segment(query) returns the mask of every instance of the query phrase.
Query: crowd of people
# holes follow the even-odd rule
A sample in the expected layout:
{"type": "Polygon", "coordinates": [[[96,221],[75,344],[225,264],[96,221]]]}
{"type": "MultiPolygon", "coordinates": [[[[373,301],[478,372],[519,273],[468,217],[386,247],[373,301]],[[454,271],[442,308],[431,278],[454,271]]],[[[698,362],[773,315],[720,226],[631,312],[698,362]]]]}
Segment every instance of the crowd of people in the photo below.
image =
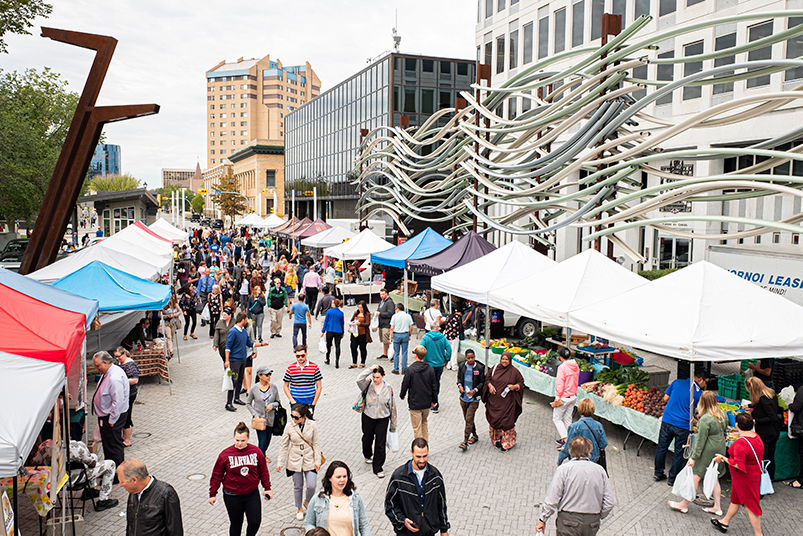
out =
{"type": "MultiPolygon", "coordinates": [[[[447,535],[449,530],[444,477],[429,461],[429,414],[439,412],[444,369],[457,371],[455,390],[464,420],[463,436],[456,446],[464,452],[481,439],[475,418],[483,405],[490,442],[503,453],[517,446],[516,423],[523,410],[524,381],[509,352],[502,353],[498,364],[487,368],[469,348],[458,361],[459,340],[476,326],[478,308],[456,308],[446,316],[435,299],[423,315],[426,332],[419,345],[408,351],[415,323],[402,304],[394,304],[386,289],[380,290],[380,301],[373,313],[367,302],[359,301],[348,322],[335,283],[338,271],[287,244],[200,229],[194,231],[191,244],[177,250],[175,289],[166,307],[155,317],[144,317],[112,355],[101,350],[93,358],[101,377],[91,403],[108,465],[101,465],[95,480],[115,478],[129,493],[128,534],[183,534],[179,500],[171,485],[154,480],[140,460],[124,460],[124,448],[130,445],[139,372],[129,353],[136,344],[149,342],[156,334],[151,325],[161,323],[170,357],[176,332],[195,339],[199,315],[230,382],[225,409],[235,413],[243,405],[251,415],[250,427],[243,421],[234,428],[234,444],[219,453],[210,479],[209,502],[214,505],[220,487],[230,522],[230,535],[256,534],[261,523],[262,501],[273,500],[268,455],[272,436],[281,437],[274,469],[291,479],[296,516],[310,535],[363,536],[372,534],[365,504],[356,489],[350,467],[341,460],[326,461],[315,412],[323,391],[323,372],[309,357],[307,345],[313,318],[321,322],[320,345],[325,364],[340,368],[342,339],[348,337],[352,360],[348,368],[361,368],[355,379],[360,397],[352,409],[361,414],[361,454],[378,479],[385,478],[386,450],[397,447],[397,403],[406,402],[414,437],[408,462],[395,469],[388,480],[384,510],[396,534],[447,535]],[[252,375],[256,350],[281,337],[285,313],[291,322],[295,360],[282,372],[281,385],[273,382],[273,368],[261,364],[252,375]],[[374,332],[378,337],[390,373],[403,375],[397,400],[383,365],[367,363],[367,348],[374,332]],[[257,445],[250,443],[252,429],[257,445]]],[[[781,429],[777,416],[778,396],[758,372],[746,381],[752,412],[737,416],[738,439],[726,450],[727,420],[711,391],[705,391],[707,373],[697,370],[693,379],[677,380],[666,389],[666,405],[656,452],[654,478],[673,484],[685,465],[692,467],[697,490],[711,461],[718,463],[718,478],[729,469],[733,483],[729,508],[723,514],[719,481],[711,497],[668,501],[669,508],[687,514],[691,501],[702,506],[715,528],[723,532],[743,505],[756,534],[761,534],[759,480],[766,461],[774,472],[773,452],[781,429]],[[697,440],[686,458],[679,453],[696,425],[697,440]],[[665,460],[672,441],[676,451],[667,477],[665,460]]],[[[615,505],[606,459],[607,436],[590,398],[577,399],[579,368],[572,350],[562,349],[553,406],[558,468],[542,505],[536,532],[543,531],[548,518],[556,516],[558,534],[595,534],[615,505]],[[575,406],[581,418],[573,421],[575,406]]],[[[111,504],[104,485],[98,510],[111,504]]],[[[793,404],[803,414],[802,388],[793,404]]],[[[798,488],[802,478],[787,483],[798,488]]]]}

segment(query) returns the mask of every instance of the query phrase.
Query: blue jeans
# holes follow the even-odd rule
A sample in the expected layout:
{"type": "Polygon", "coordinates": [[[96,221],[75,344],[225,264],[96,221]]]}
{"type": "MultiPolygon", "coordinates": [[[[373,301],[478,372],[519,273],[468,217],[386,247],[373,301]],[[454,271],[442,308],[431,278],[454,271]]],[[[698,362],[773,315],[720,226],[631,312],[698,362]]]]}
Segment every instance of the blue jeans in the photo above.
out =
{"type": "Polygon", "coordinates": [[[303,343],[301,344],[306,345],[307,343],[307,323],[293,323],[293,333],[292,340],[294,349],[298,345],[297,338],[298,332],[301,331],[303,343]]]}
{"type": "Polygon", "coordinates": [[[655,466],[654,473],[657,478],[664,474],[665,466],[665,460],[669,446],[674,439],[674,453],[673,462],[668,475],[668,481],[673,484],[676,477],[683,468],[686,462],[682,453],[682,448],[688,438],[689,430],[666,423],[662,421],[660,429],[655,458],[655,466]]]}
{"type": "Polygon", "coordinates": [[[258,448],[265,454],[268,447],[269,447],[272,435],[272,430],[269,426],[266,430],[256,430],[258,441],[258,448]]]}
{"type": "Polygon", "coordinates": [[[404,371],[407,367],[407,356],[410,338],[409,333],[394,333],[392,338],[394,352],[393,361],[393,370],[397,372],[399,371],[399,360],[401,356],[401,370],[404,371]]]}

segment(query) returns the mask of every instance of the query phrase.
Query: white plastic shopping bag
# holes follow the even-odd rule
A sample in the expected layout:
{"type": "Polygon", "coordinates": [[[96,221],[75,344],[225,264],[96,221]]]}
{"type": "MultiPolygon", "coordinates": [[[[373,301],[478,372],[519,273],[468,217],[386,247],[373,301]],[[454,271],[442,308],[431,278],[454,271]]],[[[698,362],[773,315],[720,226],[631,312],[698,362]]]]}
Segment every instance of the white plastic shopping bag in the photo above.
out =
{"type": "Polygon", "coordinates": [[[319,353],[324,354],[326,354],[326,341],[324,336],[321,336],[320,340],[319,338],[318,349],[319,353]]]}
{"type": "Polygon", "coordinates": [[[712,460],[706,470],[703,481],[703,492],[706,498],[710,500],[711,499],[718,480],[718,463],[712,460]]]}
{"type": "Polygon", "coordinates": [[[379,318],[378,314],[371,319],[370,328],[373,331],[377,331],[379,327],[379,318]]]}
{"type": "Polygon", "coordinates": [[[399,442],[398,433],[394,431],[395,432],[388,431],[387,438],[387,445],[388,449],[392,452],[397,452],[399,449],[399,442]]]}
{"type": "Polygon", "coordinates": [[[222,386],[222,391],[224,392],[229,391],[234,389],[233,382],[229,373],[231,369],[229,368],[224,369],[224,374],[222,386]]]}
{"type": "Polygon", "coordinates": [[[210,320],[210,313],[209,309],[208,304],[204,306],[204,307],[201,314],[201,320],[205,322],[209,322],[210,320]]]}
{"type": "Polygon", "coordinates": [[[680,497],[689,501],[693,501],[696,496],[694,482],[693,470],[691,466],[686,465],[676,478],[672,489],[672,493],[680,497]]]}

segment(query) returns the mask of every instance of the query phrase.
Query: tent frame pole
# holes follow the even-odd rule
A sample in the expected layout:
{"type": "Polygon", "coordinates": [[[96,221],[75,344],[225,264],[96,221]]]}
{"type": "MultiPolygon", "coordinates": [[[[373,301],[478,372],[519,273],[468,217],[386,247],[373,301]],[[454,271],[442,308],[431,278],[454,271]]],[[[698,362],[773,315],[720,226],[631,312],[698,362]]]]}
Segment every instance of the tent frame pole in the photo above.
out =
{"type": "MultiPolygon", "coordinates": [[[[65,456],[66,470],[69,481],[69,485],[65,485],[62,490],[63,494],[62,501],[64,505],[64,510],[66,510],[67,503],[66,498],[68,487],[70,491],[70,509],[72,536],[76,536],[75,521],[75,515],[74,506],[72,498],[72,484],[70,472],[70,429],[68,385],[66,381],[64,386],[63,419],[65,431],[63,435],[63,439],[65,443],[65,456]]],[[[66,527],[66,516],[62,515],[62,535],[64,535],[66,527]]]]}
{"type": "Polygon", "coordinates": [[[490,306],[487,302],[487,297],[486,295],[485,317],[484,321],[485,343],[484,347],[485,353],[485,363],[486,367],[490,367],[489,362],[490,336],[490,306]]]}
{"type": "Polygon", "coordinates": [[[405,265],[404,272],[404,305],[405,311],[409,314],[409,310],[408,287],[408,272],[405,265]]]}

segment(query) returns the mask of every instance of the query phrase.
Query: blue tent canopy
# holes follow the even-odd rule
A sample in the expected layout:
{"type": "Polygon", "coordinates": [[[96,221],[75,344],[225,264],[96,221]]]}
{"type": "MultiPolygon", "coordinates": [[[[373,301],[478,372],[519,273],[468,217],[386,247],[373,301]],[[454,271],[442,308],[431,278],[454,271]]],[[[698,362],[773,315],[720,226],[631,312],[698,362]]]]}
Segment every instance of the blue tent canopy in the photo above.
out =
{"type": "Polygon", "coordinates": [[[371,263],[400,268],[404,268],[407,260],[425,258],[435,254],[443,250],[453,243],[429,227],[400,245],[390,249],[381,253],[371,255],[371,263]]]}
{"type": "Polygon", "coordinates": [[[99,310],[105,312],[117,311],[160,310],[166,305],[170,297],[170,287],[142,279],[97,261],[93,261],[75,272],[52,283],[54,287],[99,301],[99,310]]]}
{"type": "Polygon", "coordinates": [[[56,289],[49,285],[0,267],[0,284],[45,303],[65,310],[85,314],[87,330],[98,313],[99,306],[96,300],[83,297],[64,290],[56,289]]]}

